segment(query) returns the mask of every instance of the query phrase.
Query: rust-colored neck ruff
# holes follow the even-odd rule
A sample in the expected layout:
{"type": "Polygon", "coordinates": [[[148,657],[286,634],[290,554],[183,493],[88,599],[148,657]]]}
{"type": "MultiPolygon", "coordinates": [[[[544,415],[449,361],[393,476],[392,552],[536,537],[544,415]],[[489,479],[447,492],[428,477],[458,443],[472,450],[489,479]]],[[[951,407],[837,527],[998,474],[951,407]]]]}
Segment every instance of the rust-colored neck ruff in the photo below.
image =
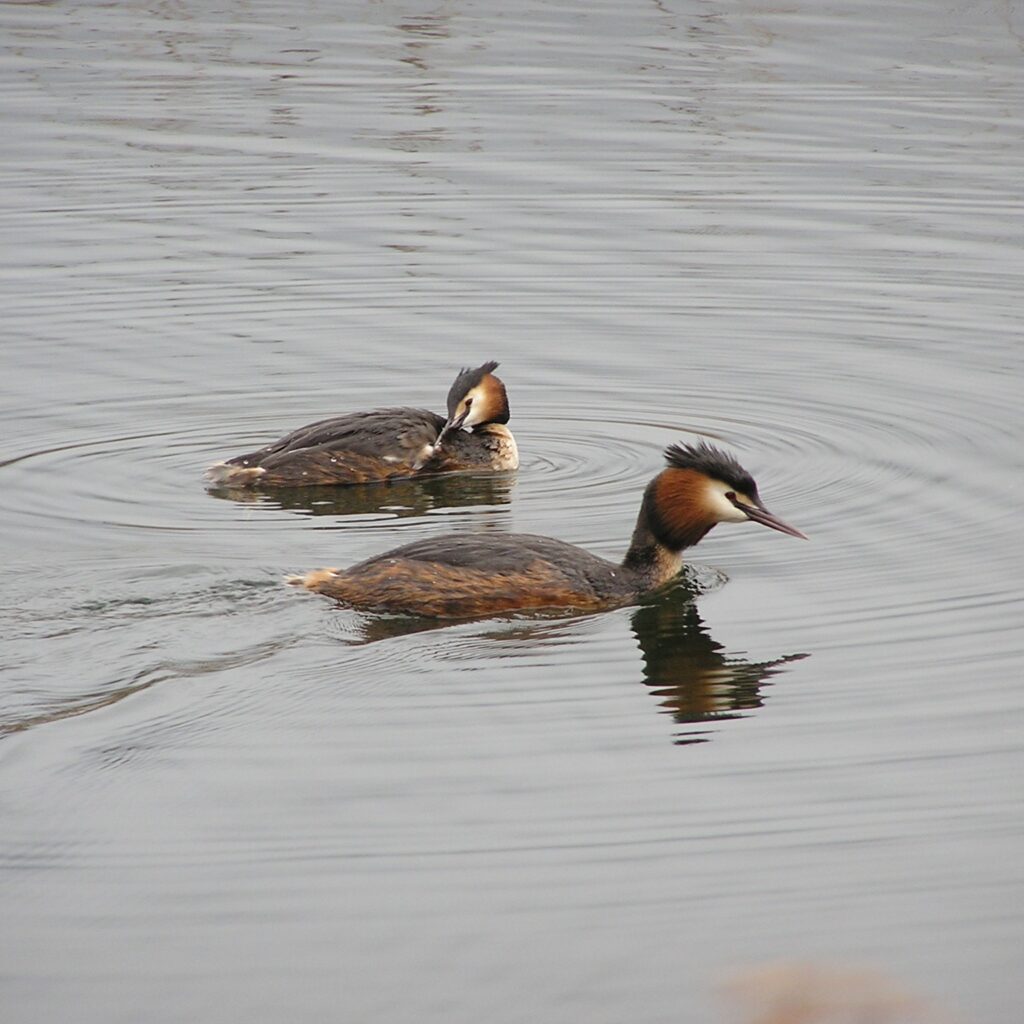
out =
{"type": "Polygon", "coordinates": [[[508,423],[510,416],[506,390],[502,380],[488,373],[482,380],[478,388],[479,394],[477,401],[483,403],[483,411],[478,422],[502,424],[508,423]]]}
{"type": "Polygon", "coordinates": [[[699,542],[716,523],[706,509],[705,492],[706,478],[695,470],[668,468],[658,475],[646,488],[630,546],[623,560],[623,567],[635,574],[642,590],[652,589],[666,582],[679,572],[682,562],[681,551],[699,542]]]}

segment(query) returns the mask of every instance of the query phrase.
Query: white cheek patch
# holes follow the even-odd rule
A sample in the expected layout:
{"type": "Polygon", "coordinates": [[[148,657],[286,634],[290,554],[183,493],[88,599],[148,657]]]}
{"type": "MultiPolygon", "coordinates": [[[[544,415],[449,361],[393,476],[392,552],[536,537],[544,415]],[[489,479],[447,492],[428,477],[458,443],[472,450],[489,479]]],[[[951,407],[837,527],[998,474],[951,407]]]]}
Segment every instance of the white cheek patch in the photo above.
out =
{"type": "Polygon", "coordinates": [[[463,431],[471,432],[473,426],[474,427],[487,419],[485,412],[486,406],[486,396],[478,389],[473,389],[468,393],[467,398],[472,399],[468,414],[462,424],[463,431]]]}
{"type": "Polygon", "coordinates": [[[472,400],[469,412],[464,422],[464,427],[472,427],[491,422],[495,417],[501,413],[505,405],[504,393],[502,388],[495,378],[487,377],[479,385],[468,392],[466,397],[472,400]]]}
{"type": "MultiPolygon", "coordinates": [[[[718,522],[731,522],[736,523],[748,521],[748,516],[734,505],[725,495],[729,492],[736,493],[733,488],[718,480],[709,480],[706,487],[705,495],[709,510],[718,522]]],[[[742,502],[746,502],[745,495],[736,494],[737,499],[742,502]]]]}

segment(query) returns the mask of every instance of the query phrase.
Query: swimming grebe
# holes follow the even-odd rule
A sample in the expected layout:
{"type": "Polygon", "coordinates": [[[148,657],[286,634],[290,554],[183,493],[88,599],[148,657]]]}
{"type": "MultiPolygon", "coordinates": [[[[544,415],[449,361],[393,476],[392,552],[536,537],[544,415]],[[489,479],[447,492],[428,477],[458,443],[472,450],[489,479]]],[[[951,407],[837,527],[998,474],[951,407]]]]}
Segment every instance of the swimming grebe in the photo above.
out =
{"type": "Polygon", "coordinates": [[[667,465],[645,489],[631,544],[621,564],[615,564],[574,545],[548,537],[522,534],[486,535],[453,534],[414,542],[373,557],[346,570],[322,569],[287,579],[288,583],[320,593],[356,608],[447,618],[484,616],[521,609],[556,608],[591,610],[621,606],[668,582],[682,567],[681,551],[695,544],[718,523],[752,521],[802,539],[804,535],[769,512],[760,501],[755,481],[731,455],[702,442],[691,445],[672,445],[665,450],[667,465]]]}
{"type": "Polygon", "coordinates": [[[493,374],[499,363],[490,361],[475,369],[462,369],[452,385],[447,398],[448,419],[427,410],[414,408],[388,408],[339,416],[310,424],[257,451],[214,464],[205,473],[214,484],[231,487],[290,487],[310,485],[350,485],[430,474],[470,470],[508,471],[518,468],[518,452],[514,438],[506,426],[510,412],[504,383],[493,374]]]}

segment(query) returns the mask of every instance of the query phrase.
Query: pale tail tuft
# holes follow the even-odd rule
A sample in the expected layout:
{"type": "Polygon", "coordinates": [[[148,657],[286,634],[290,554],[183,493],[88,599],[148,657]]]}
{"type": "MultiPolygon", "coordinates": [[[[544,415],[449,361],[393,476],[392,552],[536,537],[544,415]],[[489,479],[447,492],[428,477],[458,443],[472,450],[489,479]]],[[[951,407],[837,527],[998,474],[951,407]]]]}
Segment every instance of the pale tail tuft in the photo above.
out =
{"type": "Polygon", "coordinates": [[[318,591],[322,585],[334,579],[338,571],[334,568],[326,568],[312,571],[301,575],[294,575],[285,577],[284,581],[287,585],[303,587],[314,592],[318,591]]]}
{"type": "Polygon", "coordinates": [[[250,486],[267,472],[263,467],[243,467],[223,462],[217,462],[206,469],[205,474],[207,480],[218,485],[240,487],[250,486]]]}

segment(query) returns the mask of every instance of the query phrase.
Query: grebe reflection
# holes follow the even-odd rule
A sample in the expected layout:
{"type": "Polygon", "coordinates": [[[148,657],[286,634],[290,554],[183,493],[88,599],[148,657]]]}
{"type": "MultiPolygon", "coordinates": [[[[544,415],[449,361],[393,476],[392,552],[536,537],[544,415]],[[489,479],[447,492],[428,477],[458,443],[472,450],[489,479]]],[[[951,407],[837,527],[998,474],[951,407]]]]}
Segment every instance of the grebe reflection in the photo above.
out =
{"type": "MultiPolygon", "coordinates": [[[[602,615],[587,614],[570,616],[538,613],[507,619],[499,625],[485,619],[456,625],[428,617],[367,614],[353,611],[345,626],[348,644],[359,646],[422,632],[483,626],[485,631],[472,634],[493,642],[500,657],[501,646],[553,640],[578,634],[580,623],[626,616],[642,657],[637,675],[657,702],[658,713],[671,715],[676,724],[687,727],[673,734],[672,741],[677,745],[707,742],[714,734],[713,724],[746,717],[762,706],[766,698],[765,686],[789,664],[809,656],[801,652],[763,661],[752,661],[729,651],[711,636],[694,600],[694,590],[682,579],[679,585],[640,606],[602,615]]],[[[587,700],[588,683],[583,678],[566,684],[567,688],[576,687],[581,700],[587,700]]],[[[564,676],[583,675],[582,664],[565,665],[564,676]]]]}

